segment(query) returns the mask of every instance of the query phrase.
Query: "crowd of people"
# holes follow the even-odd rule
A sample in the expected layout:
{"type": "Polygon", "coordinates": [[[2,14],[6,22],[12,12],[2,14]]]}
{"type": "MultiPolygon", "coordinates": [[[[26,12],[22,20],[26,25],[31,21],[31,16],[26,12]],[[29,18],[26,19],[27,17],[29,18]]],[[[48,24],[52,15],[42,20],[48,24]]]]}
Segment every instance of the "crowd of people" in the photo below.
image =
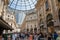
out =
{"type": "Polygon", "coordinates": [[[13,32],[12,37],[11,39],[14,40],[60,40],[60,33],[56,33],[58,32],[52,28],[51,29],[49,28],[50,29],[46,32],[43,31],[45,30],[42,30],[38,32],[35,31],[35,32],[30,31],[32,32],[25,31],[27,32],[22,32],[18,33],[18,36],[17,33],[15,35],[13,32]]]}
{"type": "Polygon", "coordinates": [[[15,40],[57,40],[58,38],[58,34],[56,32],[52,33],[47,33],[47,34],[42,32],[38,33],[25,33],[23,32],[19,34],[19,38],[18,36],[15,40]]]}

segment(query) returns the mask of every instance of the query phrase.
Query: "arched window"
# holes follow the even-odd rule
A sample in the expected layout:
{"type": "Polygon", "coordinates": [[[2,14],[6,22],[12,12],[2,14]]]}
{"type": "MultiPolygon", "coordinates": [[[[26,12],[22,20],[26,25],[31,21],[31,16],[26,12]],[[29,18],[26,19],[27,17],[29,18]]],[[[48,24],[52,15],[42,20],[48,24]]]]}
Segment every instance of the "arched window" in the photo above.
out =
{"type": "Polygon", "coordinates": [[[33,33],[33,28],[32,29],[31,27],[30,32],[33,33]]]}
{"type": "Polygon", "coordinates": [[[52,14],[48,14],[46,18],[47,22],[53,19],[53,18],[52,14]]]}
{"type": "Polygon", "coordinates": [[[33,33],[33,28],[31,24],[30,32],[33,33]]]}
{"type": "Polygon", "coordinates": [[[53,18],[52,14],[48,14],[46,18],[47,26],[47,27],[51,26],[55,25],[54,24],[53,20],[52,22],[53,18]]]}
{"type": "Polygon", "coordinates": [[[54,22],[52,21],[51,21],[47,23],[47,27],[54,26],[54,22]]]}
{"type": "Polygon", "coordinates": [[[46,6],[46,10],[47,12],[49,8],[48,1],[48,0],[46,0],[46,4],[45,2],[46,6]]]}
{"type": "Polygon", "coordinates": [[[37,28],[35,26],[34,31],[37,31],[37,28]]]}
{"type": "Polygon", "coordinates": [[[37,33],[37,27],[34,28],[34,33],[37,33]]]}
{"type": "Polygon", "coordinates": [[[59,20],[60,22],[60,8],[58,12],[59,20]]]}

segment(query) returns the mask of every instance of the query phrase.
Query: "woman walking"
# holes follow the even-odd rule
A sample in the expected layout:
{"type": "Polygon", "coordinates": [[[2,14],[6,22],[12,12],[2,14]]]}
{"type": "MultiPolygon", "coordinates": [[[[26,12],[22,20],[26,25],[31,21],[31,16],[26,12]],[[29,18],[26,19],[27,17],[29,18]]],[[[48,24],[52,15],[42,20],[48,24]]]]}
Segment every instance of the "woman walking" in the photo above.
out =
{"type": "Polygon", "coordinates": [[[31,33],[29,37],[29,40],[33,40],[33,34],[31,33]]]}

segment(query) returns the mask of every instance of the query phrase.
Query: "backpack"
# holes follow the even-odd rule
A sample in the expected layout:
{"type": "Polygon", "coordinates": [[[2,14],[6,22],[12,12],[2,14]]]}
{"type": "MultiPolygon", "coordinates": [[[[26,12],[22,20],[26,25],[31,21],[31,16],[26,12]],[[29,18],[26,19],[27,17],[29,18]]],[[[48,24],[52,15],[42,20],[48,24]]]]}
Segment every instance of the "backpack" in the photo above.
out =
{"type": "Polygon", "coordinates": [[[57,39],[58,35],[57,33],[54,33],[54,39],[57,39]]]}

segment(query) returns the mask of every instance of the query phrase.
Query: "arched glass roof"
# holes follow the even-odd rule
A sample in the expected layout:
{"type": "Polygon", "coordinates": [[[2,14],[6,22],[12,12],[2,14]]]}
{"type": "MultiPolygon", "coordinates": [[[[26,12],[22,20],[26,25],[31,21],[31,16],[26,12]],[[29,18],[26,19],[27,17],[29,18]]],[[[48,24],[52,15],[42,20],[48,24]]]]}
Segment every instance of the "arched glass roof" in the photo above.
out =
{"type": "Polygon", "coordinates": [[[20,10],[29,10],[34,9],[37,2],[37,0],[10,0],[9,7],[13,9],[20,10]]]}

